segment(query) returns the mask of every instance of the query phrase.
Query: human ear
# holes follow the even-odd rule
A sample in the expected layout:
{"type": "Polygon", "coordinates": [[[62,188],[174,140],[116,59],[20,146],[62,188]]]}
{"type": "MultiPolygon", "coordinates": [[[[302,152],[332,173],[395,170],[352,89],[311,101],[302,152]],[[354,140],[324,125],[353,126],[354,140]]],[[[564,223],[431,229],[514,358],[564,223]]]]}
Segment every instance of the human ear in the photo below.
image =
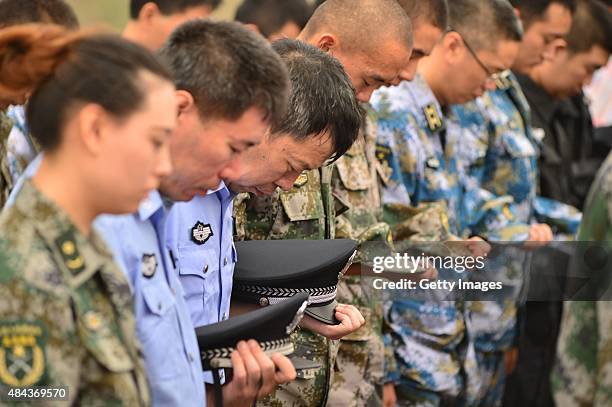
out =
{"type": "Polygon", "coordinates": [[[153,2],[146,2],[142,7],[138,15],[138,21],[145,22],[143,23],[151,24],[161,13],[157,5],[153,2]]]}
{"type": "Polygon", "coordinates": [[[189,92],[184,90],[177,90],[175,94],[176,95],[178,111],[178,116],[180,116],[190,112],[194,109],[197,109],[193,95],[189,92]]]}
{"type": "Polygon", "coordinates": [[[90,154],[95,156],[99,154],[105,141],[105,137],[112,132],[105,132],[104,128],[109,122],[110,118],[107,112],[100,106],[96,104],[87,104],[75,115],[78,122],[79,134],[80,140],[90,154]]]}
{"type": "Polygon", "coordinates": [[[324,33],[326,34],[322,34],[316,42],[316,46],[320,49],[325,52],[329,52],[338,47],[339,42],[337,38],[337,37],[332,34],[324,33]]]}
{"type": "Polygon", "coordinates": [[[445,56],[448,62],[452,64],[456,64],[460,60],[463,58],[465,51],[465,46],[462,36],[456,32],[452,31],[447,33],[443,39],[442,44],[444,51],[445,56]]]}

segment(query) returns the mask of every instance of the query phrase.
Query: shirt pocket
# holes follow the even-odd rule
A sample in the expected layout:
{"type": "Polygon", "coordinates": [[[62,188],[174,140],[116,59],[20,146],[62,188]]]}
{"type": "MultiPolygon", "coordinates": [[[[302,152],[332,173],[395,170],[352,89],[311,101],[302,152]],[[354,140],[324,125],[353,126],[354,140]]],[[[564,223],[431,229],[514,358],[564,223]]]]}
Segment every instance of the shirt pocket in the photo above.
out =
{"type": "Polygon", "coordinates": [[[146,311],[139,318],[138,325],[138,332],[143,348],[148,376],[153,380],[170,379],[181,374],[181,363],[177,360],[184,358],[183,339],[180,331],[175,299],[167,284],[160,274],[160,280],[145,281],[141,288],[146,307],[146,311]]]}
{"type": "Polygon", "coordinates": [[[340,158],[336,163],[336,167],[338,171],[340,179],[345,188],[350,191],[364,191],[371,187],[372,180],[370,174],[370,169],[368,163],[364,154],[347,155],[340,158]]]}
{"type": "Polygon", "coordinates": [[[290,191],[281,191],[280,198],[283,208],[291,222],[320,219],[324,211],[319,178],[314,176],[313,172],[308,172],[308,182],[304,185],[300,187],[294,186],[290,191]]]}
{"type": "Polygon", "coordinates": [[[389,321],[398,331],[401,336],[418,338],[421,343],[428,343],[436,349],[440,348],[449,347],[461,340],[463,333],[463,321],[458,313],[454,302],[444,301],[424,301],[403,300],[393,302],[389,315],[389,321]]]}
{"type": "MultiPolygon", "coordinates": [[[[212,295],[211,287],[207,290],[207,282],[212,276],[216,276],[219,268],[219,255],[214,250],[200,247],[186,247],[178,249],[178,264],[179,278],[183,289],[186,302],[194,323],[204,318],[206,295],[212,295]]],[[[214,284],[218,284],[217,279],[214,284]]]]}
{"type": "Polygon", "coordinates": [[[489,139],[484,137],[488,135],[471,135],[465,140],[460,140],[457,142],[460,165],[472,171],[479,171],[484,167],[487,154],[489,139]]]}
{"type": "Polygon", "coordinates": [[[448,172],[443,163],[438,157],[432,156],[427,161],[423,171],[423,177],[420,181],[421,185],[416,188],[422,188],[420,191],[420,201],[425,202],[444,200],[448,200],[452,194],[452,189],[454,185],[456,174],[452,174],[448,172]]]}
{"type": "Polygon", "coordinates": [[[530,159],[536,156],[537,152],[534,146],[530,140],[524,137],[511,132],[505,132],[501,137],[501,143],[505,153],[512,159],[530,159]]]}
{"type": "Polygon", "coordinates": [[[111,372],[116,373],[124,373],[132,371],[134,367],[133,361],[123,342],[119,338],[117,324],[113,321],[109,321],[105,315],[95,310],[89,310],[85,312],[81,312],[77,319],[77,323],[79,336],[84,346],[98,363],[111,372]]]}

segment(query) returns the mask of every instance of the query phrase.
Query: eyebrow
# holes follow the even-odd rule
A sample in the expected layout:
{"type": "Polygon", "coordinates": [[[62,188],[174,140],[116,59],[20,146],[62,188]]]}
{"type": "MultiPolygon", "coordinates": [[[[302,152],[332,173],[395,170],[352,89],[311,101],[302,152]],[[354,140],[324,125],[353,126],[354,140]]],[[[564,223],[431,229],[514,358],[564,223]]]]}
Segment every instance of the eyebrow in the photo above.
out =
{"type": "Polygon", "coordinates": [[[164,133],[167,135],[171,135],[173,131],[173,129],[168,127],[160,126],[152,126],[151,131],[155,131],[164,133]]]}
{"type": "Polygon", "coordinates": [[[386,79],[381,77],[381,76],[374,74],[370,76],[371,78],[372,79],[379,82],[390,85],[392,79],[386,79]]]}
{"type": "Polygon", "coordinates": [[[302,171],[310,170],[312,166],[308,163],[304,161],[301,159],[296,159],[296,161],[302,171]]]}
{"type": "Polygon", "coordinates": [[[241,142],[245,147],[245,149],[247,149],[255,146],[259,143],[256,143],[252,141],[248,140],[245,140],[241,142]]]}
{"type": "Polygon", "coordinates": [[[551,37],[554,39],[563,39],[565,38],[567,34],[566,33],[562,33],[554,32],[552,33],[547,33],[543,35],[546,37],[547,37],[547,39],[551,37]]]}

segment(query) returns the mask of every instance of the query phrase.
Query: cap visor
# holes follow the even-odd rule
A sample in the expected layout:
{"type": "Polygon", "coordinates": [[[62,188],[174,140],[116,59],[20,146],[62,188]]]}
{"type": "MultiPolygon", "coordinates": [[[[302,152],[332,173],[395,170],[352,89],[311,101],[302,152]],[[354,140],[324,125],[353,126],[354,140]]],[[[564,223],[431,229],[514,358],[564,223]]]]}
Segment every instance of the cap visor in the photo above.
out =
{"type": "Polygon", "coordinates": [[[335,318],[335,310],[338,305],[337,301],[333,300],[332,302],[326,305],[317,306],[315,305],[311,305],[306,308],[305,313],[315,319],[326,324],[331,325],[337,325],[341,322],[335,318]]]}

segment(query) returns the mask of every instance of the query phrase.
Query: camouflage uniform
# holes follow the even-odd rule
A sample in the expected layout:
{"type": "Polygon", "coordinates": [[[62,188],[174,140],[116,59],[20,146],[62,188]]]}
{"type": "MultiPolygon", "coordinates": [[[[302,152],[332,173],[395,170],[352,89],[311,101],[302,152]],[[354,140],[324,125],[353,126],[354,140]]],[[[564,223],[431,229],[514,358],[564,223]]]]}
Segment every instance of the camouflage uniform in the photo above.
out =
{"type": "MultiPolygon", "coordinates": [[[[234,208],[236,220],[237,239],[246,240],[297,239],[332,239],[336,235],[333,220],[335,216],[334,202],[331,193],[331,178],[332,168],[326,167],[319,170],[306,171],[297,179],[293,188],[288,191],[281,191],[277,189],[271,197],[258,197],[242,193],[236,198],[234,208]]],[[[299,406],[312,407],[325,406],[330,386],[333,379],[334,356],[338,341],[331,341],[318,334],[305,329],[300,329],[291,335],[296,347],[294,355],[322,365],[312,378],[299,378],[288,384],[280,386],[269,396],[257,403],[261,406],[280,407],[295,407],[299,406]]]]}
{"type": "MultiPolygon", "coordinates": [[[[484,146],[475,150],[479,153],[469,162],[481,173],[482,186],[498,196],[508,195],[513,198],[512,214],[516,215],[518,221],[529,224],[535,220],[552,225],[554,232],[575,234],[580,221],[580,213],[573,207],[537,196],[538,180],[538,159],[542,135],[531,128],[531,111],[527,101],[514,75],[509,72],[499,81],[497,91],[489,92],[475,102],[486,119],[489,134],[484,146]]],[[[509,239],[516,240],[520,239],[510,237],[509,239]]]]}
{"type": "Polygon", "coordinates": [[[53,386],[68,386],[70,404],[94,406],[99,405],[120,405],[133,406],[150,404],[149,392],[139,345],[137,341],[130,289],[124,276],[115,264],[105,245],[95,232],[88,238],[79,233],[64,213],[26,181],[13,206],[0,216],[0,254],[8,266],[0,269],[0,369],[0,385],[8,387],[53,386]]]}
{"type": "MultiPolygon", "coordinates": [[[[497,90],[487,93],[476,101],[452,107],[462,126],[460,137],[450,141],[457,146],[457,153],[463,163],[464,179],[469,189],[481,187],[500,199],[508,198],[508,223],[504,225],[487,224],[486,230],[476,227],[472,232],[486,237],[492,241],[523,241],[528,239],[530,225],[538,215],[540,221],[546,218],[548,224],[553,220],[559,220],[559,231],[575,231],[581,215],[574,209],[562,204],[538,198],[536,194],[538,181],[538,148],[539,142],[530,126],[530,108],[515,76],[508,72],[497,82],[497,90]]],[[[514,345],[516,339],[517,305],[525,277],[522,272],[529,269],[530,255],[507,247],[504,251],[510,256],[509,263],[491,268],[497,273],[494,277],[504,282],[504,296],[493,301],[473,301],[468,304],[483,385],[479,400],[484,405],[500,405],[503,394],[505,378],[504,353],[514,345]]],[[[479,207],[465,207],[465,218],[478,218],[479,207]]],[[[478,224],[477,219],[467,223],[478,224]]]]}
{"type": "Polygon", "coordinates": [[[5,205],[13,185],[12,178],[8,161],[8,152],[7,148],[9,135],[13,124],[4,111],[0,110],[0,209],[5,205]]]}
{"type": "MultiPolygon", "coordinates": [[[[552,388],[557,406],[612,406],[612,308],[609,301],[571,301],[564,304],[564,314],[558,342],[556,363],[552,375],[552,388]]],[[[579,239],[583,241],[597,241],[612,242],[612,154],[610,154],[592,187],[587,203],[583,222],[580,229],[579,239]]]]}
{"type": "MultiPolygon", "coordinates": [[[[338,287],[338,302],[355,305],[367,321],[361,329],[341,339],[336,362],[336,370],[327,406],[382,406],[384,358],[384,347],[382,335],[382,299],[377,291],[368,289],[369,285],[363,284],[360,276],[344,276],[338,287]]],[[[362,135],[346,154],[337,161],[332,180],[332,189],[334,196],[348,207],[346,211],[336,217],[336,237],[356,240],[361,243],[377,240],[391,242],[391,233],[388,225],[382,222],[382,205],[379,184],[380,176],[384,176],[382,167],[375,157],[375,132],[372,128],[374,124],[368,119],[362,131],[362,135]]],[[[364,263],[368,254],[361,252],[359,258],[355,263],[364,263]]]]}
{"type": "Polygon", "coordinates": [[[8,137],[7,144],[7,156],[10,173],[15,184],[19,178],[24,172],[28,165],[36,156],[41,151],[37,142],[31,136],[26,121],[24,106],[13,106],[8,109],[7,115],[13,123],[13,127],[8,137]]]}
{"type": "MultiPolygon", "coordinates": [[[[432,241],[459,234],[462,229],[461,202],[462,186],[459,181],[459,165],[449,144],[445,142],[448,131],[452,131],[452,117],[446,117],[431,90],[422,77],[418,75],[412,83],[405,82],[396,87],[382,89],[375,93],[372,102],[377,114],[377,156],[391,174],[384,188],[385,219],[404,221],[398,214],[412,207],[417,214],[421,208],[439,208],[432,219],[424,218],[423,223],[443,227],[420,234],[432,241]]],[[[455,296],[441,298],[434,292],[429,300],[395,299],[385,302],[385,319],[392,332],[387,340],[395,349],[397,371],[388,371],[386,380],[395,382],[400,405],[421,405],[470,404],[479,388],[474,349],[466,330],[464,300],[455,296]]],[[[453,270],[439,270],[441,279],[457,280],[461,275],[453,270]]]]}
{"type": "MultiPolygon", "coordinates": [[[[457,145],[458,154],[463,163],[466,183],[485,188],[499,196],[509,195],[513,211],[509,215],[515,219],[515,227],[487,230],[489,239],[497,241],[523,241],[529,238],[529,226],[535,194],[537,155],[530,133],[525,133],[521,115],[514,105],[504,105],[505,99],[494,102],[496,95],[492,94],[477,101],[453,108],[462,126],[462,135],[452,142],[457,145]]],[[[523,278],[521,274],[528,260],[525,254],[516,252],[508,264],[489,268],[497,273],[486,277],[504,280],[505,296],[487,301],[468,301],[469,314],[475,345],[482,386],[478,399],[480,405],[493,406],[501,404],[505,382],[504,355],[515,343],[517,315],[517,301],[522,285],[523,278]]],[[[470,217],[477,208],[468,208],[465,216],[470,217]]]]}

